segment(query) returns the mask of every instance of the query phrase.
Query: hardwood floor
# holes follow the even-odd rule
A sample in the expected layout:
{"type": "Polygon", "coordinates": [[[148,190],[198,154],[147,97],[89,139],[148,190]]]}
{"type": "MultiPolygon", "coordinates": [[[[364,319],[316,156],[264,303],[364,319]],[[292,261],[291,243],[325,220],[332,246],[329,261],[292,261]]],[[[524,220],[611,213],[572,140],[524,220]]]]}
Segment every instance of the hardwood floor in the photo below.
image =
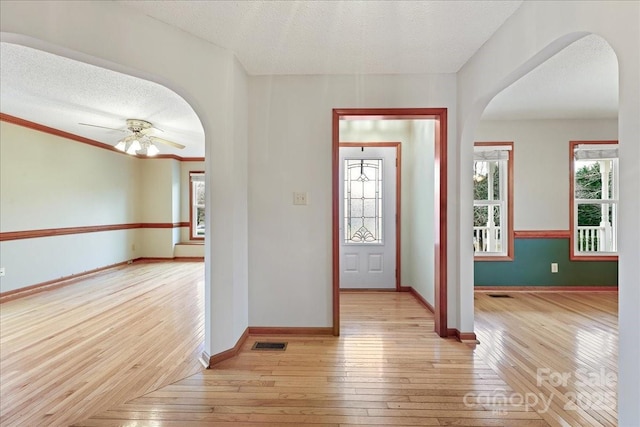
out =
{"type": "Polygon", "coordinates": [[[255,351],[250,349],[254,342],[266,337],[250,337],[237,357],[221,363],[215,369],[205,371],[112,408],[75,425],[82,426],[145,425],[170,426],[209,425],[252,426],[315,425],[319,426],[386,425],[547,426],[536,412],[518,404],[492,405],[496,393],[512,393],[511,388],[468,346],[451,339],[446,341],[433,333],[433,317],[408,293],[343,293],[341,299],[342,337],[268,337],[270,341],[288,341],[287,351],[255,351]]]}
{"type": "Polygon", "coordinates": [[[576,426],[617,426],[616,402],[618,339],[617,312],[617,292],[565,293],[506,293],[513,298],[490,298],[486,292],[476,292],[475,298],[476,314],[476,332],[481,343],[476,351],[495,371],[521,395],[530,397],[532,403],[537,397],[541,403],[534,405],[549,425],[576,426]]]}
{"type": "Polygon", "coordinates": [[[132,265],[97,273],[66,287],[0,304],[0,426],[198,426],[202,425],[257,426],[448,425],[471,426],[615,426],[617,417],[615,406],[587,407],[593,403],[609,403],[587,399],[605,396],[615,401],[617,365],[617,293],[513,293],[514,298],[491,298],[485,293],[476,293],[476,332],[482,344],[474,346],[440,338],[433,333],[433,316],[408,293],[354,292],[341,294],[342,337],[318,336],[249,337],[238,356],[205,371],[198,362],[203,340],[203,263],[157,263],[132,265]],[[256,340],[288,341],[287,351],[255,351],[250,348],[256,340]]]}
{"type": "Polygon", "coordinates": [[[0,425],[5,426],[65,426],[203,370],[198,361],[204,338],[203,321],[204,263],[140,263],[108,270],[77,280],[71,285],[4,303],[0,307],[0,425]]]}

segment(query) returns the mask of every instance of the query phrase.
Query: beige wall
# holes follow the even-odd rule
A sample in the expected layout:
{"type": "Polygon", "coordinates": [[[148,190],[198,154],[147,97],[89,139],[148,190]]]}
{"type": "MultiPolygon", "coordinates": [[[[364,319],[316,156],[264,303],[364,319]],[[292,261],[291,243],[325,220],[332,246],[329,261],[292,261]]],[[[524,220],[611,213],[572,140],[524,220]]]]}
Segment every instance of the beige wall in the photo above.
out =
{"type": "MultiPolygon", "coordinates": [[[[1,232],[132,223],[139,222],[142,206],[140,202],[140,160],[4,122],[0,122],[0,228],[1,232]]],[[[121,262],[140,256],[132,248],[140,249],[138,230],[121,230],[63,236],[0,242],[0,265],[6,269],[6,275],[0,279],[0,290],[4,292],[121,262]]]]}
{"type": "MultiPolygon", "coordinates": [[[[4,122],[0,122],[0,232],[21,231],[58,228],[144,223],[173,223],[188,221],[188,213],[182,218],[182,193],[189,190],[182,181],[182,162],[171,159],[140,159],[4,122]]],[[[8,241],[0,242],[0,266],[5,267],[6,275],[0,279],[0,292],[5,292],[141,257],[155,257],[170,258],[174,257],[174,246],[181,238],[179,229],[165,228],[143,228],[8,241]]]]}
{"type": "Polygon", "coordinates": [[[141,210],[139,184],[140,179],[139,160],[134,158],[72,141],[5,122],[0,122],[1,139],[0,144],[1,180],[0,185],[2,200],[0,207],[0,226],[3,231],[12,231],[135,222],[139,218],[141,210]]]}
{"type": "MultiPolygon", "coordinates": [[[[140,184],[142,189],[140,201],[142,206],[140,223],[174,223],[174,177],[175,167],[179,162],[173,159],[140,160],[141,179],[140,184]]],[[[173,228],[145,228],[140,230],[142,252],[146,257],[173,258],[174,247],[173,228]]]]}

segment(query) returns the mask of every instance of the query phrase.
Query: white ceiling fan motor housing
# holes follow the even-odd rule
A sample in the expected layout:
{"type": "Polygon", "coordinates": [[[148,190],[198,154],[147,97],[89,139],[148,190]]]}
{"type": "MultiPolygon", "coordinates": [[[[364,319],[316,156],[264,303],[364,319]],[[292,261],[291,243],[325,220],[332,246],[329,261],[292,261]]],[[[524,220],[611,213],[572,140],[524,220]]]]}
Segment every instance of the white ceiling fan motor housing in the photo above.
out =
{"type": "Polygon", "coordinates": [[[127,128],[131,131],[135,133],[140,132],[142,132],[153,127],[151,123],[147,121],[143,120],[135,119],[127,119],[126,122],[127,124],[127,128]]]}

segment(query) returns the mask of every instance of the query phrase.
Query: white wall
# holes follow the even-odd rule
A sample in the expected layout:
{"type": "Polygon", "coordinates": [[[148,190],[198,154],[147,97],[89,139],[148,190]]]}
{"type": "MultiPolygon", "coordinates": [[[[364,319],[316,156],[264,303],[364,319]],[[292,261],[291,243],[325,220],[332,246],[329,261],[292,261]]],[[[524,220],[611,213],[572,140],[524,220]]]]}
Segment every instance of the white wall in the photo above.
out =
{"type": "MultiPolygon", "coordinates": [[[[249,292],[250,324],[257,326],[297,326],[328,327],[332,325],[331,230],[331,112],[332,108],[403,107],[447,107],[450,115],[455,117],[455,75],[423,75],[397,76],[300,76],[250,77],[249,136],[249,281],[251,285],[249,292]],[[309,206],[292,206],[293,191],[306,191],[309,195],[309,206]]],[[[454,137],[454,126],[449,126],[449,136],[454,137]]],[[[455,274],[450,274],[450,280],[455,281],[455,274]]]]}
{"type": "Polygon", "coordinates": [[[494,142],[514,141],[514,230],[569,230],[569,141],[604,140],[617,140],[617,121],[613,119],[601,120],[520,120],[492,121],[482,120],[475,130],[475,142],[486,141],[494,142]]]}
{"type": "MultiPolygon", "coordinates": [[[[139,168],[140,160],[5,122],[0,122],[0,232],[57,228],[137,223],[140,211],[139,168]]],[[[139,242],[137,230],[122,230],[0,242],[0,265],[6,269],[6,276],[0,279],[0,293],[125,261],[137,257],[131,246],[139,242]]]]}
{"type": "Polygon", "coordinates": [[[403,153],[403,165],[407,165],[403,175],[403,195],[407,194],[405,206],[403,198],[403,262],[402,277],[403,285],[412,287],[435,308],[435,249],[434,245],[435,227],[435,210],[437,205],[434,198],[435,167],[434,163],[435,145],[435,122],[431,120],[413,120],[412,125],[412,132],[410,141],[403,153]]]}
{"type": "Polygon", "coordinates": [[[459,202],[461,207],[459,219],[460,239],[458,255],[460,259],[460,294],[456,302],[458,309],[458,321],[465,329],[473,325],[473,255],[468,245],[462,244],[471,232],[471,167],[474,135],[482,111],[493,96],[573,41],[590,33],[598,34],[610,44],[616,53],[619,63],[619,109],[618,132],[621,176],[619,226],[626,231],[619,237],[619,352],[618,421],[620,426],[640,426],[640,371],[637,366],[640,352],[640,282],[640,166],[640,78],[640,3],[620,1],[549,1],[544,2],[525,2],[458,73],[458,94],[459,112],[458,121],[460,176],[459,202]]]}
{"type": "Polygon", "coordinates": [[[400,142],[404,145],[408,144],[411,136],[412,124],[412,120],[380,120],[358,119],[352,119],[348,120],[341,120],[339,124],[339,139],[341,143],[346,142],[400,142]]]}
{"type": "MultiPolygon", "coordinates": [[[[238,60],[234,58],[233,64],[233,107],[230,111],[233,125],[233,158],[230,188],[233,188],[233,233],[231,237],[233,252],[233,267],[234,277],[233,298],[234,320],[232,332],[236,336],[240,336],[248,325],[249,313],[248,301],[249,297],[249,281],[248,212],[249,194],[248,190],[249,180],[248,158],[249,146],[248,136],[249,122],[249,96],[248,77],[244,69],[238,60]]],[[[222,243],[226,245],[229,242],[224,239],[222,243]]],[[[213,216],[218,213],[209,211],[213,216]]]]}
{"type": "Polygon", "coordinates": [[[220,113],[225,124],[224,133],[216,135],[213,140],[213,147],[207,145],[205,159],[206,183],[206,208],[207,226],[205,238],[205,276],[211,279],[210,286],[205,286],[205,347],[212,348],[214,354],[232,348],[248,326],[248,175],[247,165],[248,147],[247,130],[249,126],[248,119],[248,77],[236,59],[232,58],[225,68],[226,85],[221,97],[227,101],[226,109],[220,113]],[[227,343],[225,348],[215,343],[227,343]]]}

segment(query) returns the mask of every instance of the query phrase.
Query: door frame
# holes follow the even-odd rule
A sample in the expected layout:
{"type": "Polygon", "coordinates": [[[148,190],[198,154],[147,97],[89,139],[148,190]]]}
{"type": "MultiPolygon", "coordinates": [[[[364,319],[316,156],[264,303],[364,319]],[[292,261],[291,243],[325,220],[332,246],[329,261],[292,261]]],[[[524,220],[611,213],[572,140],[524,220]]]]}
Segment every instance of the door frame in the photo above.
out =
{"type": "MultiPolygon", "coordinates": [[[[401,142],[339,142],[339,148],[379,147],[386,148],[396,148],[396,196],[395,205],[396,217],[395,221],[396,235],[396,263],[396,275],[395,273],[396,283],[395,287],[397,292],[401,290],[401,247],[401,142]]],[[[340,163],[339,165],[338,171],[339,173],[340,163]]],[[[340,200],[338,200],[338,204],[340,204],[340,200]]],[[[340,284],[338,281],[338,287],[340,284]]]]}
{"type": "Polygon", "coordinates": [[[339,258],[340,248],[339,226],[340,222],[339,209],[339,170],[340,158],[339,123],[341,118],[351,118],[376,120],[411,119],[430,119],[435,120],[435,149],[434,166],[436,173],[434,180],[435,219],[434,223],[435,239],[434,275],[435,291],[434,318],[435,332],[441,337],[448,337],[447,320],[447,108],[368,108],[357,109],[332,109],[332,277],[333,335],[340,336],[340,262],[339,258]]]}

